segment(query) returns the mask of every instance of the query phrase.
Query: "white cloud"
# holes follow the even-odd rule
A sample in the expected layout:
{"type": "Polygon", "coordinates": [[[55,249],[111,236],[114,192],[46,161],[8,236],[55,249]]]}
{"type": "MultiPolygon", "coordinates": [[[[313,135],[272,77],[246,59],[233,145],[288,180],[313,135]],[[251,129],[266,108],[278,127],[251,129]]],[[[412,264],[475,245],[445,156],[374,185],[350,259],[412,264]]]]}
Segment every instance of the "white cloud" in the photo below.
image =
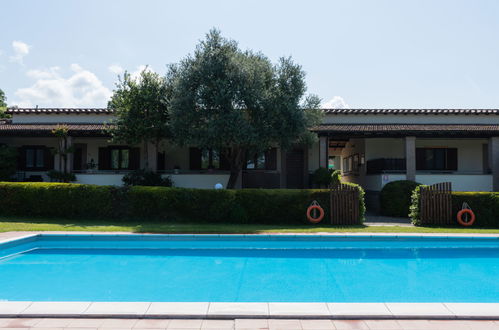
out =
{"type": "Polygon", "coordinates": [[[111,64],[108,68],[109,71],[117,75],[123,74],[124,70],[120,65],[114,64],[112,66],[111,64]]]}
{"type": "Polygon", "coordinates": [[[331,108],[338,109],[346,109],[350,108],[350,107],[341,96],[334,96],[333,98],[328,101],[324,103],[323,103],[321,107],[325,109],[331,108]]]}
{"type": "Polygon", "coordinates": [[[27,54],[28,56],[31,46],[21,41],[14,41],[12,42],[12,46],[14,53],[14,55],[10,57],[10,61],[18,63],[21,64],[23,63],[23,59],[27,54]]]}
{"type": "Polygon", "coordinates": [[[137,79],[139,78],[141,73],[145,70],[145,71],[150,72],[154,71],[150,66],[144,65],[140,65],[138,66],[137,66],[135,71],[131,72],[131,76],[133,79],[137,79]]]}
{"type": "Polygon", "coordinates": [[[31,70],[26,73],[28,77],[35,80],[32,86],[18,89],[15,94],[16,99],[11,103],[23,107],[31,107],[37,105],[44,107],[105,107],[112,93],[107,87],[105,87],[95,74],[90,71],[86,70],[77,64],[71,64],[70,68],[72,72],[68,77],[64,77],[59,67],[53,67],[42,70],[31,70]]]}

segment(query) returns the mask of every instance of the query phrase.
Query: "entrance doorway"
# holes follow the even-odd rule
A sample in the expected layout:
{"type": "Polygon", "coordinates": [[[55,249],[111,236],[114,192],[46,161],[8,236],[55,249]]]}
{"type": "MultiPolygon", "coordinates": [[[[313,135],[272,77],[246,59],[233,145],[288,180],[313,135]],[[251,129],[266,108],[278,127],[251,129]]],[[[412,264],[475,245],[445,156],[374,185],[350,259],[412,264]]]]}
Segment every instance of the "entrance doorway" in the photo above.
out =
{"type": "Polygon", "coordinates": [[[304,164],[305,160],[304,149],[294,148],[286,153],[286,183],[287,188],[296,189],[304,189],[304,164]]]}

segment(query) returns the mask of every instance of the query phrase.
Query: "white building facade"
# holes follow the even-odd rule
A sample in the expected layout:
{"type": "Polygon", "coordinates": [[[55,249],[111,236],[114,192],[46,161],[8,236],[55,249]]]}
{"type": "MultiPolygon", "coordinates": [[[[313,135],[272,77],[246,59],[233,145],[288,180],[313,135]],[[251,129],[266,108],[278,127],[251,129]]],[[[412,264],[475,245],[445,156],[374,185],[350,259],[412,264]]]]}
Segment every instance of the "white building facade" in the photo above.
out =
{"type": "MultiPolygon", "coordinates": [[[[285,151],[277,147],[259,155],[248,155],[245,167],[240,176],[238,188],[312,188],[311,175],[319,166],[342,170],[344,180],[361,184],[367,192],[379,192],[386,183],[397,180],[411,180],[426,184],[448,181],[452,183],[454,191],[499,191],[499,109],[330,109],[325,111],[323,124],[313,129],[319,136],[319,142],[311,146],[297,146],[285,151]]],[[[109,109],[79,109],[11,108],[6,112],[12,115],[11,119],[0,122],[0,143],[17,148],[18,152],[18,170],[15,178],[19,181],[49,181],[47,173],[50,169],[60,170],[60,158],[51,151],[57,148],[58,140],[51,131],[61,123],[69,128],[68,142],[73,148],[73,153],[69,155],[67,168],[76,175],[77,183],[108,185],[121,185],[123,175],[148,163],[150,169],[171,177],[176,187],[211,188],[218,182],[226,186],[229,177],[228,166],[216,150],[201,150],[195,147],[180,148],[168,141],[163,141],[159,146],[149,145],[146,160],[145,145],[122,145],[111,142],[105,127],[115,118],[109,109]]]]}

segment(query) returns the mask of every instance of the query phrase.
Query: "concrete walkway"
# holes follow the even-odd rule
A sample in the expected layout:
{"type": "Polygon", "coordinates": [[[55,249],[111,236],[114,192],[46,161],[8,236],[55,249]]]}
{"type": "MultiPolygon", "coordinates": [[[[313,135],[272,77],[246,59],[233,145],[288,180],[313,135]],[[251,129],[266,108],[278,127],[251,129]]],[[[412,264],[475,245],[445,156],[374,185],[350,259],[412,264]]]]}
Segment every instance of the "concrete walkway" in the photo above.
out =
{"type": "Polygon", "coordinates": [[[370,213],[366,214],[366,218],[364,224],[370,226],[394,226],[411,227],[413,226],[410,219],[409,218],[397,217],[391,217],[378,215],[374,214],[368,214],[370,213]]]}
{"type": "Polygon", "coordinates": [[[301,330],[344,329],[398,329],[402,330],[417,329],[467,329],[471,330],[478,329],[499,329],[499,321],[418,320],[319,320],[309,319],[305,320],[293,319],[240,319],[230,320],[174,319],[170,320],[166,319],[157,320],[151,319],[95,319],[61,318],[54,319],[48,318],[26,318],[0,319],[0,329],[44,329],[61,330],[66,329],[70,330],[125,329],[170,329],[181,329],[185,330],[194,329],[234,329],[241,330],[260,329],[275,330],[279,329],[286,330],[294,329],[301,330]]]}

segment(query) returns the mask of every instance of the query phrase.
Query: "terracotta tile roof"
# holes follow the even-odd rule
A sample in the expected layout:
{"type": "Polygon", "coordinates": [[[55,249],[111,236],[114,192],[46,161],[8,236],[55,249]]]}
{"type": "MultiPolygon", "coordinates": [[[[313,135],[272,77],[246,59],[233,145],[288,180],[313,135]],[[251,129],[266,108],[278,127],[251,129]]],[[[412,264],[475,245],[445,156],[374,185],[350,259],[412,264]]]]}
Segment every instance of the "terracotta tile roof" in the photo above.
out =
{"type": "Polygon", "coordinates": [[[315,127],[311,130],[319,133],[323,133],[345,135],[360,135],[364,136],[371,135],[406,135],[410,134],[419,135],[467,135],[490,136],[499,136],[499,125],[481,124],[324,124],[315,127]]]}
{"type": "Polygon", "coordinates": [[[331,115],[499,115],[499,109],[323,109],[326,114],[331,115]]]}
{"type": "Polygon", "coordinates": [[[37,108],[17,108],[8,108],[6,111],[7,114],[111,114],[114,112],[110,109],[106,108],[37,108]]]}
{"type": "MultiPolygon", "coordinates": [[[[6,122],[0,122],[0,136],[53,136],[52,130],[58,126],[58,124],[18,124],[6,122]]],[[[69,128],[69,136],[108,136],[109,134],[105,130],[107,125],[101,124],[63,124],[69,128]]]]}

